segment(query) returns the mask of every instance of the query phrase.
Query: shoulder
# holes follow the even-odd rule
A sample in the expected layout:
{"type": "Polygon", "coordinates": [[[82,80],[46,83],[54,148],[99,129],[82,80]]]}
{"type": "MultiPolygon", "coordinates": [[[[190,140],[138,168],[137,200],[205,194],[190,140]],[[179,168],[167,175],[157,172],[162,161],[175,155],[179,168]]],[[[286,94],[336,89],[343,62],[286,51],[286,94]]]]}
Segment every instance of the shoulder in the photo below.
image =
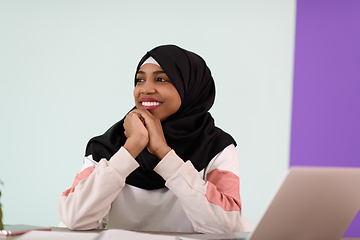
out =
{"type": "Polygon", "coordinates": [[[231,144],[226,147],[213,158],[209,163],[206,169],[206,174],[216,169],[226,171],[230,171],[237,175],[238,177],[239,173],[239,160],[237,152],[234,144],[231,144]]]}
{"type": "Polygon", "coordinates": [[[83,160],[83,164],[81,168],[81,172],[82,171],[89,167],[96,167],[96,166],[98,163],[93,159],[92,155],[87,155],[89,156],[85,156],[83,160]]]}

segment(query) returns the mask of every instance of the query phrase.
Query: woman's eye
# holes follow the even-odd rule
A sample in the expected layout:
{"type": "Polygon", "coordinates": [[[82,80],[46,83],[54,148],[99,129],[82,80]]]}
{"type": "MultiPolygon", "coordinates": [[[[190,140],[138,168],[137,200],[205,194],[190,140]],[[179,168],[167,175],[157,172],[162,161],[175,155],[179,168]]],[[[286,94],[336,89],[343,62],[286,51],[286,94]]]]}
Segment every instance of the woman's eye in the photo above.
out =
{"type": "Polygon", "coordinates": [[[136,81],[136,83],[142,82],[146,81],[140,78],[137,78],[136,81]]]}
{"type": "Polygon", "coordinates": [[[158,78],[157,81],[162,82],[169,82],[169,80],[162,78],[158,78]]]}

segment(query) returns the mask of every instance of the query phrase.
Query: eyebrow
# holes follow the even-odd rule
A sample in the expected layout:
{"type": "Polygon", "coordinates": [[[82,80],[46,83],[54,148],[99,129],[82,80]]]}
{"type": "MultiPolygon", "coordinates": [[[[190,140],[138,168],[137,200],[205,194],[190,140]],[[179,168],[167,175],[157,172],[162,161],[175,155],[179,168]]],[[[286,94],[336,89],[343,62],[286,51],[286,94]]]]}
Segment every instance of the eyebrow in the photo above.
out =
{"type": "MultiPolygon", "coordinates": [[[[165,71],[157,71],[153,72],[153,74],[158,74],[165,73],[165,71]]],[[[138,71],[137,74],[147,74],[143,71],[138,71]]]]}

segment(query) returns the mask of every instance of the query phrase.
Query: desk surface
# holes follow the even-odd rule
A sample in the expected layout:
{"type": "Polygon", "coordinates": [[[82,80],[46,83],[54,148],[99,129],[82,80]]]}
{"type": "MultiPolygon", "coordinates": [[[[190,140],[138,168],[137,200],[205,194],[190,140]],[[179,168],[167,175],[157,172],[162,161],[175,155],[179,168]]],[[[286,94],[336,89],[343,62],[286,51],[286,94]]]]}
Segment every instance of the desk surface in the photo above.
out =
{"type": "MultiPolygon", "coordinates": [[[[68,232],[75,232],[92,233],[98,233],[103,231],[105,230],[93,229],[95,230],[79,231],[72,231],[66,228],[54,227],[53,228],[52,226],[51,231],[68,232]]],[[[18,236],[12,236],[4,237],[0,236],[0,240],[14,240],[18,239],[21,235],[16,235],[18,236]]],[[[162,233],[162,232],[158,234],[171,235],[177,236],[175,235],[187,235],[183,233],[162,233]]],[[[360,238],[354,238],[344,237],[340,239],[343,240],[360,240],[360,238]]],[[[150,232],[153,233],[155,232],[150,232]]],[[[190,233],[189,235],[191,235],[190,233]]]]}

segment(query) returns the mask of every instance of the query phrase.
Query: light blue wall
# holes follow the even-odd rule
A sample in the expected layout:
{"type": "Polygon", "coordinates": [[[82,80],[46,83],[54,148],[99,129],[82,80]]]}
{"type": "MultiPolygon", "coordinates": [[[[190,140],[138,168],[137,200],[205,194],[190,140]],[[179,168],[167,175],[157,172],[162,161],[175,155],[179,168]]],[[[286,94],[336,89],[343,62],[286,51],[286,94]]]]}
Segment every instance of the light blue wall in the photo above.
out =
{"type": "Polygon", "coordinates": [[[240,160],[241,188],[244,215],[255,225],[288,165],[289,153],[292,78],[295,26],[295,0],[258,1],[98,1],[0,0],[0,179],[6,184],[1,187],[5,224],[21,223],[56,226],[59,222],[56,215],[57,201],[61,193],[71,185],[74,177],[80,169],[86,143],[93,136],[101,134],[124,115],[132,106],[133,77],[137,63],[145,52],[158,45],[172,43],[198,53],[207,61],[216,82],[217,92],[216,101],[211,111],[218,126],[231,133],[237,141],[240,160]]]}

